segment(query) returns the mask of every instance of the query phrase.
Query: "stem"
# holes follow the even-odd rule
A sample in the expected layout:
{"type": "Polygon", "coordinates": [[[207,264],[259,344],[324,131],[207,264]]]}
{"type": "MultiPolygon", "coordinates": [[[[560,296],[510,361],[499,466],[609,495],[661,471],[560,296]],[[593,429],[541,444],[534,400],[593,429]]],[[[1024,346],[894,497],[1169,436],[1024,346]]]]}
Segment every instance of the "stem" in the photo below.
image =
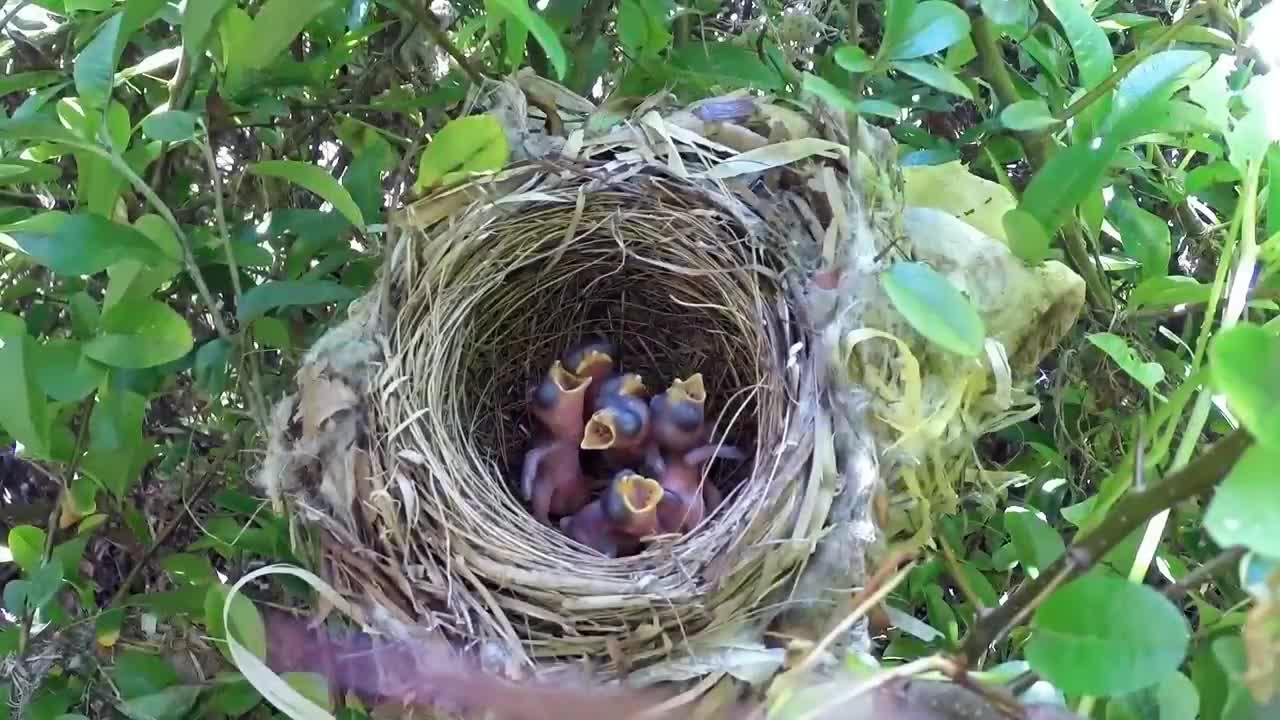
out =
{"type": "Polygon", "coordinates": [[[0,19],[0,33],[2,33],[12,19],[25,8],[33,2],[33,0],[21,0],[7,13],[0,19]]]}
{"type": "Polygon", "coordinates": [[[975,664],[991,645],[1024,619],[1053,589],[1083,573],[1144,522],[1164,509],[1209,491],[1222,479],[1252,442],[1251,436],[1243,430],[1236,430],[1210,447],[1199,457],[1165,479],[1133,492],[1117,502],[1102,524],[1082,538],[1078,537],[1057,560],[1034,579],[1019,586],[1003,603],[981,619],[968,634],[961,650],[962,661],[975,664]]]}
{"type": "Polygon", "coordinates": [[[1164,590],[1164,595],[1171,600],[1178,600],[1193,590],[1200,584],[1209,580],[1217,573],[1228,568],[1238,562],[1246,554],[1247,549],[1242,546],[1234,546],[1226,549],[1196,569],[1188,573],[1184,578],[1169,586],[1164,590]]]}
{"type": "Polygon", "coordinates": [[[1074,117],[1108,93],[1140,63],[1152,55],[1161,47],[1172,41],[1192,21],[1196,19],[1207,9],[1208,5],[1203,3],[1189,10],[1180,18],[1172,24],[1155,40],[1127,55],[1118,63],[1114,72],[1068,107],[1054,115],[1058,120],[1065,121],[1074,117]]]}

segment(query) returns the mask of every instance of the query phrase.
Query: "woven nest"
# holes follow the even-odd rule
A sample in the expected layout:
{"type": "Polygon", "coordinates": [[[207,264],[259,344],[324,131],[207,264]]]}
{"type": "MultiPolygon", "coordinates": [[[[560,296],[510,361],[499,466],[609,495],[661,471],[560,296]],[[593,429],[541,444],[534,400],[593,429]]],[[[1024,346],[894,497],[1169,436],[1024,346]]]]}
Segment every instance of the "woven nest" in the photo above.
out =
{"type": "MultiPolygon", "coordinates": [[[[393,632],[411,625],[474,644],[488,663],[513,675],[584,658],[603,673],[657,682],[719,671],[762,680],[782,659],[761,640],[770,622],[824,632],[863,577],[864,557],[878,536],[868,502],[878,479],[875,447],[894,438],[890,426],[868,427],[855,367],[872,369],[884,396],[913,347],[925,357],[921,340],[877,307],[875,271],[902,253],[900,188],[886,134],[861,126],[856,163],[847,163],[847,122],[819,110],[805,115],[761,99],[721,98],[690,108],[667,108],[658,98],[619,118],[535,76],[493,85],[473,101],[504,124],[515,157],[507,168],[417,200],[390,218],[391,241],[380,283],[309,353],[298,375],[298,392],[278,404],[261,480],[275,499],[293,502],[321,539],[323,575],[363,611],[358,621],[393,632]],[[565,348],[588,336],[605,336],[620,345],[623,365],[656,388],[697,371],[705,376],[713,436],[747,450],[748,461],[712,464],[708,477],[727,499],[690,534],[658,538],[632,557],[608,559],[534,520],[515,488],[520,455],[529,439],[528,388],[565,348]],[[869,316],[910,342],[848,344],[843,339],[869,316]],[[552,122],[534,108],[559,109],[552,122]]],[[[932,421],[960,457],[966,453],[947,423],[932,421]]],[[[900,420],[903,402],[889,397],[884,412],[900,420]]],[[[985,405],[991,392],[968,382],[985,405]]]]}

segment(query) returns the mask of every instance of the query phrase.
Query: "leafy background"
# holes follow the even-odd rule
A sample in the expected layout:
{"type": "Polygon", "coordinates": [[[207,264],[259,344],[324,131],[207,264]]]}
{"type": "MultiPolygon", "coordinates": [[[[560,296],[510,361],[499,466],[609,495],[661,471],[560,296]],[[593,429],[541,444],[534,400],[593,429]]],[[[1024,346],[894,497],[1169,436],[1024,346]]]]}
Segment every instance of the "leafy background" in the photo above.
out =
{"type": "MultiPolygon", "coordinates": [[[[1280,716],[1280,622],[1276,562],[1280,555],[1280,343],[1275,300],[1280,293],[1279,73],[1280,9],[1258,3],[1046,0],[782,2],[774,0],[455,0],[7,0],[0,8],[0,488],[3,696],[21,702],[26,717],[265,718],[275,714],[227,658],[223,609],[228,583],[269,562],[308,563],[306,548],[248,484],[268,400],[283,392],[302,353],[372,281],[383,244],[383,213],[405,198],[505,161],[507,148],[484,118],[458,118],[469,85],[528,66],[624,115],[646,95],[665,90],[686,101],[736,89],[825,102],[891,131],[905,166],[942,168],[953,160],[1012,191],[1018,202],[991,227],[1029,265],[1061,257],[1087,281],[1089,311],[1035,383],[1045,409],[1035,418],[983,442],[981,462],[1028,478],[993,497],[969,498],[937,520],[929,546],[893,580],[876,644],[886,666],[940,656],[982,672],[982,680],[1107,720],[1238,720],[1280,716]]],[[[983,330],[958,292],[926,267],[903,263],[885,274],[885,287],[916,329],[952,353],[976,354],[983,330]]],[[[288,578],[251,587],[259,606],[310,607],[315,599],[288,578]]],[[[244,645],[267,652],[259,611],[241,596],[228,615],[244,645]]],[[[328,695],[324,677],[293,674],[290,685],[355,719],[367,709],[328,695]]]]}

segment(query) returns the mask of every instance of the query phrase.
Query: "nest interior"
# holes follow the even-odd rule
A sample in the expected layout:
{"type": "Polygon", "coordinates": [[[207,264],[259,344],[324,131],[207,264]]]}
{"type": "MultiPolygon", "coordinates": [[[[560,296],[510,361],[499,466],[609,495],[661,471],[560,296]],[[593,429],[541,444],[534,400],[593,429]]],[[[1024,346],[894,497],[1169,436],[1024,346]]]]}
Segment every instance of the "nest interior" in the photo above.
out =
{"type": "Polygon", "coordinates": [[[406,207],[399,218],[400,238],[389,260],[379,308],[383,362],[368,386],[370,471],[350,524],[337,530],[331,574],[344,592],[398,607],[409,621],[430,623],[451,637],[497,639],[513,660],[590,657],[613,671],[662,658],[743,625],[811,548],[778,553],[778,544],[792,541],[804,482],[795,482],[810,455],[795,408],[800,387],[781,260],[743,209],[694,182],[669,176],[655,165],[627,174],[593,172],[589,164],[566,171],[527,165],[406,207]],[[708,421],[715,437],[748,451],[746,463],[712,463],[706,477],[727,492],[727,500],[693,532],[654,540],[638,555],[610,560],[534,520],[512,489],[531,426],[526,410],[529,387],[568,345],[593,334],[619,343],[624,370],[641,374],[652,389],[701,371],[708,387],[708,421]],[[452,193],[465,208],[441,214],[452,193]]]}

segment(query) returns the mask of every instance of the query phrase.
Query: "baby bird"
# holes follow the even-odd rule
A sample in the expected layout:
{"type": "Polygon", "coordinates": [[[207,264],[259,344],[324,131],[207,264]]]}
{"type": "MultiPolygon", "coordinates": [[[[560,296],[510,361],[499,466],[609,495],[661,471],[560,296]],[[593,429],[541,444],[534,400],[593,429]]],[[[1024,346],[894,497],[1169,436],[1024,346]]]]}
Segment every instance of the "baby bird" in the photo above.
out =
{"type": "Polygon", "coordinates": [[[562,363],[569,371],[578,376],[590,378],[595,386],[587,391],[587,408],[592,407],[596,398],[601,392],[601,387],[612,372],[616,363],[617,351],[614,345],[607,340],[596,338],[585,342],[567,351],[562,358],[562,363]]]}
{"type": "Polygon", "coordinates": [[[649,463],[664,491],[658,509],[659,525],[663,532],[682,533],[693,529],[703,520],[707,513],[718,505],[721,499],[720,491],[710,481],[704,482],[702,477],[704,466],[714,458],[741,460],[746,456],[736,447],[705,445],[684,453],[665,458],[653,447],[648,453],[649,463]]]}
{"type": "Polygon", "coordinates": [[[649,421],[649,406],[643,399],[645,388],[642,378],[635,374],[625,374],[612,377],[603,383],[592,414],[585,427],[581,448],[588,450],[602,450],[606,461],[615,468],[641,461],[645,458],[645,448],[650,438],[649,421]]]}
{"type": "Polygon", "coordinates": [[[543,426],[554,440],[576,444],[581,440],[584,427],[584,411],[586,407],[586,393],[595,380],[568,371],[560,361],[555,361],[544,379],[532,392],[529,403],[531,413],[543,426]]]}
{"type": "Polygon", "coordinates": [[[706,393],[701,373],[696,373],[687,379],[674,381],[668,390],[652,399],[650,406],[654,437],[660,448],[666,453],[683,454],[706,443],[705,410],[706,393]]]}
{"type": "Polygon", "coordinates": [[[588,503],[590,488],[581,468],[577,442],[552,439],[547,443],[533,448],[525,455],[520,488],[526,500],[531,502],[531,510],[535,518],[544,523],[549,523],[551,515],[568,515],[579,511],[588,503]]]}
{"type": "Polygon", "coordinates": [[[603,495],[572,516],[563,518],[560,523],[561,530],[571,538],[611,558],[639,551],[641,538],[657,533],[659,525],[657,513],[664,491],[656,481],[642,476],[632,470],[625,469],[616,473],[603,495]]]}

